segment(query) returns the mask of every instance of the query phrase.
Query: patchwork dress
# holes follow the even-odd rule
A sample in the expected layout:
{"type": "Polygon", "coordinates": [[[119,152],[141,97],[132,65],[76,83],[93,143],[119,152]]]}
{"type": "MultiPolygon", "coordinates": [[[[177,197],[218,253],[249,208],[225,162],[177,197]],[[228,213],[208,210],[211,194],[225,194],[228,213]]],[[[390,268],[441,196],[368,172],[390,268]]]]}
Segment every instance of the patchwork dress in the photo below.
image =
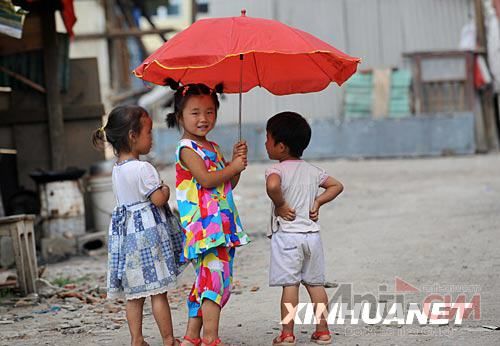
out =
{"type": "Polygon", "coordinates": [[[147,162],[136,160],[128,160],[115,164],[112,175],[113,188],[117,201],[117,205],[112,214],[108,240],[108,270],[107,277],[108,299],[116,298],[137,299],[166,292],[170,288],[175,286],[177,276],[181,273],[185,266],[180,260],[182,251],[183,235],[178,219],[172,214],[168,206],[161,208],[154,205],[149,199],[152,193],[162,187],[159,175],[155,168],[147,162]]]}
{"type": "Polygon", "coordinates": [[[182,260],[186,261],[191,260],[195,268],[196,278],[188,299],[189,317],[200,317],[202,299],[209,299],[217,304],[222,308],[229,299],[232,281],[233,263],[235,247],[244,245],[250,242],[249,238],[243,230],[235,204],[230,181],[213,188],[204,188],[196,180],[188,169],[181,164],[180,155],[181,149],[186,148],[193,151],[202,158],[208,171],[212,172],[223,169],[226,164],[217,144],[210,142],[213,148],[206,148],[194,141],[183,138],[178,145],[176,153],[176,193],[181,223],[185,235],[182,260]]]}

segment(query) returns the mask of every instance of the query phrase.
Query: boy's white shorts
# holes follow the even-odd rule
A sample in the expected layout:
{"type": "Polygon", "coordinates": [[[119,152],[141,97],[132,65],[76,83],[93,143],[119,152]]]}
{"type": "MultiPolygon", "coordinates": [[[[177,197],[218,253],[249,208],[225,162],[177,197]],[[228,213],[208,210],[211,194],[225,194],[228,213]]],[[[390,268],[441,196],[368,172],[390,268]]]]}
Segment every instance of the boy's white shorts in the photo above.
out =
{"type": "Polygon", "coordinates": [[[290,233],[279,231],[272,234],[271,243],[271,255],[269,277],[270,286],[288,286],[297,285],[301,283],[308,285],[324,285],[325,281],[324,268],[324,254],[320,234],[319,232],[307,233],[290,233]]]}

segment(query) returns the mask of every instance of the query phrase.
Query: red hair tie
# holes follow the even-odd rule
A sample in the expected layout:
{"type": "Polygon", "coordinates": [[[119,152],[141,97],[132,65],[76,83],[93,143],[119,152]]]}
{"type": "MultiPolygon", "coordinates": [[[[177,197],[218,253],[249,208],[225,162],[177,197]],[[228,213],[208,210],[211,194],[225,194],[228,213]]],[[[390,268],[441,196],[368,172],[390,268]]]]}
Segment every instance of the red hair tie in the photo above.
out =
{"type": "Polygon", "coordinates": [[[189,85],[183,87],[182,96],[185,97],[186,95],[186,93],[189,89],[189,85]]]}

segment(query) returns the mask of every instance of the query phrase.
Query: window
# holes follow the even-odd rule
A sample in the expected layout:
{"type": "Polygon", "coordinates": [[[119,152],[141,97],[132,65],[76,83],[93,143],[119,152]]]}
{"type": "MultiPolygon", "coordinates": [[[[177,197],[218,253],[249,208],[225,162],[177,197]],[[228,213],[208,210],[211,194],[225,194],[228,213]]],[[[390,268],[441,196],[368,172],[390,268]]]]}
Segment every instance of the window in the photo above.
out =
{"type": "Polygon", "coordinates": [[[167,8],[167,15],[170,16],[177,16],[179,15],[181,11],[182,1],[180,0],[170,0],[168,5],[167,8]]]}
{"type": "Polygon", "coordinates": [[[201,14],[208,14],[209,10],[209,7],[208,0],[198,0],[197,3],[197,12],[201,14]]]}

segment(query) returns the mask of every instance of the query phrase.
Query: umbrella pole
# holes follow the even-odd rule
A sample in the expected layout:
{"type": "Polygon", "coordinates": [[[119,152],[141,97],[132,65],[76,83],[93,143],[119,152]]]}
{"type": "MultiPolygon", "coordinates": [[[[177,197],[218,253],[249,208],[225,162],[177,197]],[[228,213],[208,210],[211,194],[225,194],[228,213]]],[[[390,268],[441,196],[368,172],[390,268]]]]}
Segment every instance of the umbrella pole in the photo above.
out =
{"type": "Polygon", "coordinates": [[[243,140],[242,139],[242,89],[243,69],[243,54],[240,54],[240,62],[241,60],[240,67],[240,80],[239,99],[239,141],[243,140]]]}

